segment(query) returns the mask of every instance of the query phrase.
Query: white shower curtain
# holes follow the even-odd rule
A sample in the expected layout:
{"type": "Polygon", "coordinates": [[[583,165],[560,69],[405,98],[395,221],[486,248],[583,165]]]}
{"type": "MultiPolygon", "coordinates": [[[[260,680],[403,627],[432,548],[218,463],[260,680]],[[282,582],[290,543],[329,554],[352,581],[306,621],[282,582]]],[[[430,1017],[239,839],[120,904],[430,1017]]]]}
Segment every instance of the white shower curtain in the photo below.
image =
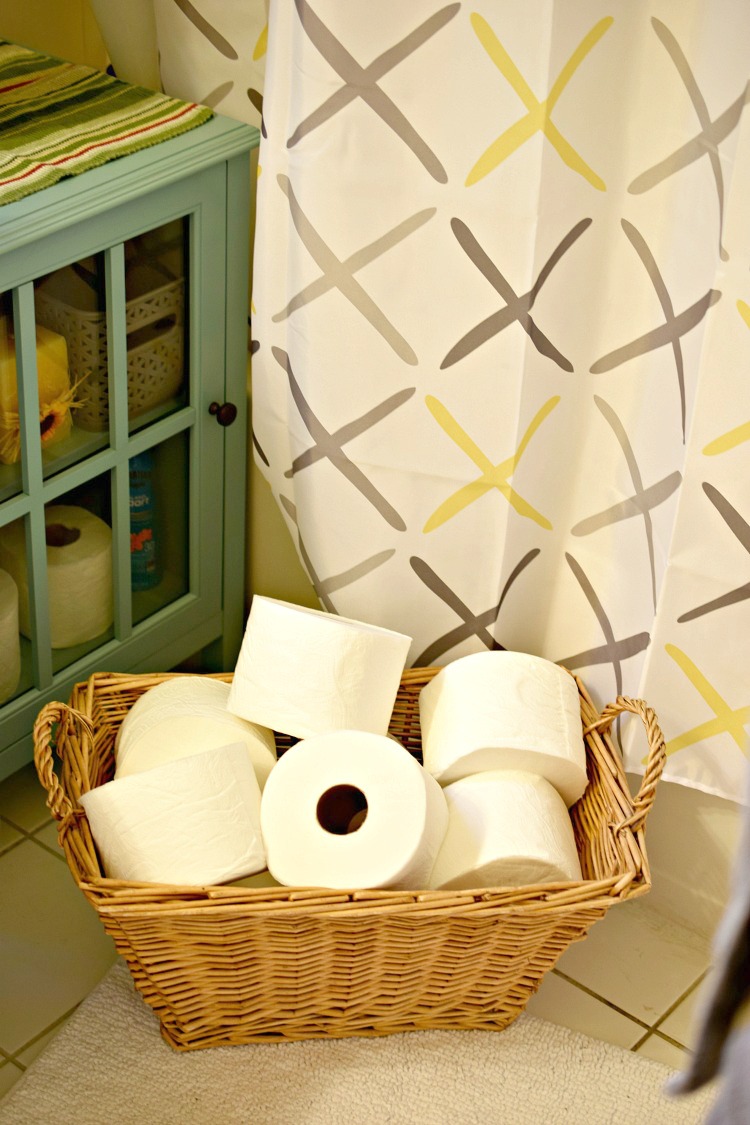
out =
{"type": "MultiPolygon", "coordinates": [[[[483,648],[501,647],[539,654],[577,670],[600,704],[621,693],[647,698],[659,714],[668,742],[667,777],[734,799],[741,799],[750,706],[750,124],[750,7],[745,0],[480,0],[450,4],[440,0],[272,0],[268,30],[253,297],[254,448],[323,606],[412,634],[411,663],[442,663],[483,648]]],[[[622,726],[627,768],[640,772],[643,745],[634,727],[622,726]]],[[[243,36],[236,7],[214,3],[226,41],[243,36]]]]}

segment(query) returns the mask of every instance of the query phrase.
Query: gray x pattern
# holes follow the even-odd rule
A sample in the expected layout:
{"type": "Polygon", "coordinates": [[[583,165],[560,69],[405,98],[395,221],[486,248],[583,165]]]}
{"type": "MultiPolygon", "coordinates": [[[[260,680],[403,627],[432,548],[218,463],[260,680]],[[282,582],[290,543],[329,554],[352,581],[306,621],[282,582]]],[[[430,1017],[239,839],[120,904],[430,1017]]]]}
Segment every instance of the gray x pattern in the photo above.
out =
{"type": "Polygon", "coordinates": [[[679,488],[682,480],[681,474],[676,471],[645,489],[638,464],[626,431],[620,419],[611,406],[598,396],[594,396],[594,401],[611,428],[624,454],[635,493],[612,506],[581,521],[570,530],[572,534],[578,536],[588,535],[602,528],[636,516],[643,517],[651,574],[654,610],[657,604],[655,558],[651,510],[663,502],[679,488]]]}
{"type": "Polygon", "coordinates": [[[605,639],[602,645],[577,653],[556,662],[572,670],[582,667],[610,663],[614,671],[617,695],[621,694],[623,689],[622,662],[646,649],[651,641],[649,633],[643,632],[621,639],[616,639],[612,625],[590,581],[580,565],[572,555],[566,552],[565,557],[598,621],[605,639]]]}
{"type": "Polygon", "coordinates": [[[671,298],[652,253],[640,232],[628,220],[622,219],[620,224],[642,262],[653,285],[665,318],[664,323],[604,356],[593,364],[590,369],[591,374],[605,373],[639,356],[670,344],[674,354],[679,388],[683,442],[686,434],[686,403],[683,356],[681,346],[681,337],[699,324],[707,312],[721,297],[721,291],[710,289],[703,297],[681,313],[676,314],[671,298]]]}
{"type": "Polygon", "coordinates": [[[474,613],[435,572],[426,561],[417,556],[411,558],[410,563],[415,573],[430,590],[456,613],[461,620],[460,624],[431,643],[413,662],[417,666],[430,666],[441,656],[465,640],[475,636],[488,650],[501,650],[505,647],[497,641],[488,630],[496,621],[503,603],[512,585],[525,568],[540,554],[540,549],[536,548],[529,551],[516,566],[507,580],[497,604],[478,614],[474,613]]]}
{"type": "Polygon", "coordinates": [[[589,217],[576,224],[557,246],[543,267],[533,287],[521,297],[517,294],[462,219],[453,218],[450,224],[460,245],[470,259],[505,302],[505,307],[479,323],[461,338],[449,351],[440,365],[441,370],[450,367],[513,323],[518,322],[527,334],[538,351],[553,360],[565,371],[573,372],[573,365],[558,350],[540,329],[531,316],[531,310],[540,291],[555,265],[590,225],[592,221],[589,217]]]}
{"type": "Polygon", "coordinates": [[[288,200],[293,223],[301,240],[321,271],[321,276],[293,297],[282,311],[272,317],[274,322],[282,321],[301,306],[335,288],[368,320],[402,360],[411,365],[418,364],[418,358],[408,343],[393,326],[379,307],[354,277],[354,273],[395,245],[424,224],[435,214],[436,208],[428,208],[408,218],[381,237],[344,260],[338,258],[318,233],[300,206],[288,177],[279,174],[277,181],[288,200]]]}
{"type": "Polygon", "coordinates": [[[448,178],[440,161],[402,112],[378,84],[379,80],[449,22],[460,10],[460,3],[452,3],[436,12],[407,36],[364,67],[357,61],[316,14],[306,0],[294,0],[300,21],[312,43],[345,83],[297,126],[286,145],[290,148],[357,98],[361,99],[411,150],[433,178],[440,183],[446,183],[448,178]]]}
{"type": "Polygon", "coordinates": [[[684,84],[701,126],[701,131],[671,154],[634,179],[628,189],[631,194],[643,193],[702,157],[707,156],[710,162],[717,192],[719,209],[719,249],[721,260],[728,260],[728,255],[721,242],[724,214],[724,185],[719,145],[737,126],[744,107],[750,100],[750,83],[746,84],[744,92],[721,114],[712,121],[707,105],[685,56],[671,31],[658,18],[652,17],[652,26],[671,58],[684,84]]]}
{"type": "MultiPolygon", "coordinates": [[[[750,525],[716,487],[704,481],[702,486],[705,493],[743,547],[750,553],[750,525]]],[[[705,603],[685,613],[678,618],[678,623],[687,622],[714,611],[750,598],[750,581],[739,587],[705,603]]]]}
{"type": "Polygon", "coordinates": [[[297,529],[298,546],[300,555],[314,589],[321,603],[328,612],[339,614],[330,596],[334,592],[347,586],[370,573],[385,563],[396,553],[394,549],[386,549],[371,556],[340,573],[323,580],[317,574],[304,543],[299,528],[296,506],[287,497],[280,495],[280,502],[297,529]]]}
{"type": "MultiPolygon", "coordinates": [[[[391,526],[399,531],[406,531],[405,521],[357,465],[346,454],[337,435],[327,430],[315,414],[306,399],[294,375],[288,354],[278,347],[272,347],[272,354],[287,374],[292,395],[301,417],[316,445],[301,455],[303,461],[302,468],[322,458],[326,458],[347,479],[353,484],[391,526]]],[[[357,433],[361,433],[376,421],[380,420],[412,396],[416,388],[411,388],[406,392],[401,392],[353,423],[343,428],[344,440],[350,440],[357,433]]],[[[293,465],[292,474],[296,471],[293,465]]]]}

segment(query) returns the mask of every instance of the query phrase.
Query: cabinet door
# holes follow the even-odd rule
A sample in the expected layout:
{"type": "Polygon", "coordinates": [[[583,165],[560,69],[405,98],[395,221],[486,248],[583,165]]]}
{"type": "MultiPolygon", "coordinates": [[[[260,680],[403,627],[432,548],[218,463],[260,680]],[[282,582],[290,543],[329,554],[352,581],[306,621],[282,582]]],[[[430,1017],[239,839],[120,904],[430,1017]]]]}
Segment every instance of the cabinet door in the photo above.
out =
{"type": "Polygon", "coordinates": [[[212,402],[223,402],[225,378],[226,240],[226,167],[219,165],[54,233],[0,260],[0,631],[0,717],[3,746],[27,731],[44,698],[65,698],[70,684],[96,670],[167,667],[221,635],[224,448],[224,431],[208,411],[212,402]]]}

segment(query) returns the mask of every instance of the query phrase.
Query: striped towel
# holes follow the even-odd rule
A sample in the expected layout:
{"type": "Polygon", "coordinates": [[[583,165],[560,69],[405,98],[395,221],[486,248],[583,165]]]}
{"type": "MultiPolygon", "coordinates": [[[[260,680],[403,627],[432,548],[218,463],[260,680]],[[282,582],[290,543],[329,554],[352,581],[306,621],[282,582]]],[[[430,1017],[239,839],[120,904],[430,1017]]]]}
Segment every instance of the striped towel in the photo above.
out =
{"type": "Polygon", "coordinates": [[[177,135],[205,122],[214,115],[209,108],[180,100],[118,80],[98,70],[50,57],[0,39],[0,204],[11,202],[72,175],[177,135]]]}

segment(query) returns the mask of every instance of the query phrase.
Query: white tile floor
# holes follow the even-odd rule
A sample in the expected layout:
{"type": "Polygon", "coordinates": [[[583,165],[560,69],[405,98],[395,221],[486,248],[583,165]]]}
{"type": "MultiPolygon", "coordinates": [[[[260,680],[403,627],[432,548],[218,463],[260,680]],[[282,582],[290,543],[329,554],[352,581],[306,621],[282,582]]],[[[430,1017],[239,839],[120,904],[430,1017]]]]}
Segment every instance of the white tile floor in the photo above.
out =
{"type": "MultiPolygon", "coordinates": [[[[28,766],[0,786],[0,1097],[9,1089],[111,966],[117,955],[96,914],[76,886],[64,860],[34,767],[28,766]]],[[[690,1038],[695,999],[709,966],[708,942],[656,913],[646,897],[613,907],[582,941],[570,947],[527,1006],[529,1013],[633,1051],[679,1069],[690,1038]]]]}

